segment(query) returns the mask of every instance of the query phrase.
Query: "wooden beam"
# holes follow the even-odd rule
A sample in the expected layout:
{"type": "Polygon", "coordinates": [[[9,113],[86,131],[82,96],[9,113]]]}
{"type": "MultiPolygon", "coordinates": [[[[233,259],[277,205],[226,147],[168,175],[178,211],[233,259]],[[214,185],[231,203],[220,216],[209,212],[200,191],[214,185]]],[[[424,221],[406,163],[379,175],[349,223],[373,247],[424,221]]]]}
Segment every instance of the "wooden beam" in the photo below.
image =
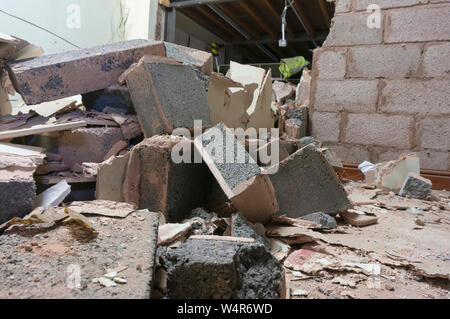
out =
{"type": "MultiPolygon", "coordinates": [[[[277,12],[273,5],[272,1],[270,0],[263,0],[263,1],[265,5],[268,9],[272,15],[275,19],[275,20],[280,21],[280,27],[281,25],[281,16],[282,12],[277,12]]],[[[291,26],[288,24],[287,23],[286,28],[287,32],[291,35],[294,35],[295,33],[291,26]]]]}
{"type": "Polygon", "coordinates": [[[252,18],[257,24],[269,34],[275,38],[279,37],[278,36],[278,32],[274,31],[268,23],[258,14],[257,15],[257,10],[251,6],[249,2],[244,1],[239,3],[240,7],[242,7],[252,18]]]}
{"type": "Polygon", "coordinates": [[[197,7],[196,10],[200,12],[205,16],[217,26],[225,30],[229,33],[236,35],[241,38],[243,38],[243,36],[238,32],[226,24],[222,24],[221,22],[222,22],[221,18],[215,14],[212,10],[207,7],[197,7]]]}
{"type": "Polygon", "coordinates": [[[328,28],[330,28],[331,24],[331,19],[326,5],[325,0],[317,0],[319,4],[322,15],[328,28]]]}
{"type": "Polygon", "coordinates": [[[188,8],[181,11],[181,12],[194,21],[212,33],[215,34],[224,40],[228,42],[236,36],[242,39],[242,38],[239,34],[229,31],[222,27],[217,27],[215,23],[210,22],[210,19],[206,17],[201,13],[197,10],[192,10],[188,8]]]}
{"type": "Polygon", "coordinates": [[[301,6],[299,0],[294,0],[293,5],[295,9],[299,15],[305,27],[307,32],[312,36],[315,36],[315,31],[310,21],[305,12],[301,6]]]}

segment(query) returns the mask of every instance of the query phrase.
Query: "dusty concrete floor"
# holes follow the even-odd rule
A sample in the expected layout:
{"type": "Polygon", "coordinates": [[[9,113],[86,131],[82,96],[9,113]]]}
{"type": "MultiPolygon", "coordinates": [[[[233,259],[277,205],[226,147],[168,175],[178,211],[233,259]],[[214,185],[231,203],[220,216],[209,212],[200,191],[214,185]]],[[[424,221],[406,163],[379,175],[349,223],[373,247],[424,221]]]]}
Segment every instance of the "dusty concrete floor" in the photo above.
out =
{"type": "Polygon", "coordinates": [[[378,217],[378,223],[360,228],[350,226],[337,217],[340,232],[325,234],[329,243],[322,243],[319,247],[311,248],[309,244],[292,248],[304,248],[323,252],[315,254],[314,258],[324,258],[331,262],[346,262],[377,263],[381,265],[381,273],[377,276],[356,273],[343,267],[339,269],[323,269],[311,278],[303,279],[296,277],[290,269],[286,269],[288,286],[292,290],[304,290],[296,292],[302,296],[290,296],[294,299],[303,298],[423,298],[427,299],[450,298],[450,214],[448,200],[450,192],[440,192],[432,191],[433,196],[443,195],[440,202],[432,202],[404,199],[394,195],[390,195],[388,201],[384,195],[374,197],[375,202],[380,197],[386,207],[389,203],[400,208],[388,207],[388,209],[373,206],[372,212],[378,217]],[[424,210],[404,209],[407,205],[422,207],[424,210]]]}
{"type": "MultiPolygon", "coordinates": [[[[304,260],[293,267],[286,267],[287,290],[291,299],[310,298],[404,298],[449,299],[450,293],[450,192],[432,192],[431,200],[424,201],[402,198],[392,194],[383,194],[363,187],[362,183],[352,183],[345,185],[352,199],[359,203],[359,208],[377,216],[379,223],[359,228],[351,226],[338,216],[338,230],[315,232],[321,239],[301,245],[291,245],[290,255],[301,249],[306,252],[304,260]],[[344,265],[349,262],[380,265],[380,273],[373,275],[357,267],[344,265]]],[[[94,237],[81,227],[73,224],[64,225],[42,233],[12,233],[0,236],[0,298],[148,298],[151,266],[150,246],[158,240],[151,236],[154,218],[138,213],[133,213],[124,218],[87,216],[98,232],[94,237]],[[105,287],[91,280],[102,276],[111,270],[126,267],[118,276],[127,280],[127,284],[119,284],[115,287],[105,287]],[[81,265],[81,289],[70,290],[67,285],[68,267],[71,263],[81,265]]]]}

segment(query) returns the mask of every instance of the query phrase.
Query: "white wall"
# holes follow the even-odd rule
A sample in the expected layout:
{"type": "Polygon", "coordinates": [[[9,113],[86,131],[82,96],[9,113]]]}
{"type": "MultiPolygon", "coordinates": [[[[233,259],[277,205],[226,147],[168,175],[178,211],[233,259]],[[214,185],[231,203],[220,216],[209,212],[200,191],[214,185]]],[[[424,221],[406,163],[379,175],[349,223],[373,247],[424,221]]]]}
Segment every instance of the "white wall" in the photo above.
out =
{"type": "Polygon", "coordinates": [[[39,28],[23,21],[0,12],[0,32],[17,36],[43,48],[46,54],[76,49],[76,45],[83,48],[129,39],[143,38],[152,39],[155,33],[151,34],[151,25],[155,18],[150,17],[151,7],[157,4],[157,0],[0,0],[0,9],[6,12],[44,28],[75,44],[74,46],[39,28]]]}

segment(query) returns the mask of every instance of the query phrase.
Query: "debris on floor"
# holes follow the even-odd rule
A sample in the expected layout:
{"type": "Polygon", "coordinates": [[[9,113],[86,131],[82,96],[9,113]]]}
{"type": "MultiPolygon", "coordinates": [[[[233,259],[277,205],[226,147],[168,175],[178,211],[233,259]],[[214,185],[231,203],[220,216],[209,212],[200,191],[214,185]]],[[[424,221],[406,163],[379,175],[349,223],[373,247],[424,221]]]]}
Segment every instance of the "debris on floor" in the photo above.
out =
{"type": "Polygon", "coordinates": [[[226,75],[214,72],[213,56],[209,53],[169,43],[135,40],[57,54],[39,56],[38,52],[25,60],[9,59],[11,55],[29,45],[17,38],[7,40],[8,55],[4,57],[12,85],[25,101],[16,115],[2,113],[0,120],[0,261],[0,298],[332,298],[355,298],[416,297],[448,298],[450,274],[448,233],[450,229],[450,196],[448,191],[431,190],[432,182],[421,175],[418,154],[401,155],[398,160],[375,164],[364,162],[360,167],[366,180],[358,182],[341,179],[336,171],[346,166],[331,146],[310,135],[308,108],[311,73],[305,68],[298,87],[286,81],[272,81],[272,70],[232,62],[226,75]]]}

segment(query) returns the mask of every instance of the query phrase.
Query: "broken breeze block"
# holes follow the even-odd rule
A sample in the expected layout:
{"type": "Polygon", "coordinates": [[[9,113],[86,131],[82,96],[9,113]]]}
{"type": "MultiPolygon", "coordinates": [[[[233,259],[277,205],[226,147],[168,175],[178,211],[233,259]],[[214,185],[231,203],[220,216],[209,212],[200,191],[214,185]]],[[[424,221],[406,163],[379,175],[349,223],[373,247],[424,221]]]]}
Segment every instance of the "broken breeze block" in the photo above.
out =
{"type": "Polygon", "coordinates": [[[98,127],[94,128],[82,128],[70,131],[66,131],[62,132],[58,143],[59,153],[61,154],[63,162],[71,166],[75,163],[91,162],[95,163],[99,163],[103,162],[104,157],[115,143],[123,139],[122,129],[115,127],[98,127]]]}
{"type": "Polygon", "coordinates": [[[213,55],[210,53],[179,45],[168,42],[164,42],[167,57],[183,62],[184,64],[188,64],[192,65],[197,68],[206,75],[210,75],[213,71],[213,55]]]}
{"type": "Polygon", "coordinates": [[[195,146],[208,166],[214,176],[226,195],[232,202],[236,209],[242,213],[250,222],[267,222],[270,218],[278,209],[278,205],[273,187],[268,176],[261,174],[261,170],[253,158],[246,151],[244,147],[235,137],[232,131],[222,123],[219,124],[208,130],[203,134],[195,138],[195,146]]]}
{"type": "Polygon", "coordinates": [[[172,149],[179,143],[189,143],[187,149],[193,150],[192,141],[186,139],[181,137],[169,136],[157,136],[145,140],[136,146],[139,153],[140,168],[139,205],[140,208],[146,208],[152,211],[162,212],[165,216],[168,222],[177,222],[182,221],[187,214],[193,209],[198,207],[202,207],[215,183],[214,179],[204,163],[174,163],[171,157],[172,149]]]}
{"type": "Polygon", "coordinates": [[[399,195],[403,197],[408,195],[416,199],[425,199],[428,194],[430,193],[432,185],[431,181],[415,173],[409,173],[402,186],[400,190],[399,195]]]}
{"type": "Polygon", "coordinates": [[[36,196],[36,188],[34,180],[32,179],[13,179],[9,180],[0,179],[0,225],[14,217],[22,217],[30,213],[33,207],[33,203],[36,196]]]}
{"type": "Polygon", "coordinates": [[[165,47],[163,43],[143,40],[130,40],[91,48],[41,56],[36,58],[9,63],[9,73],[15,88],[21,95],[27,105],[33,105],[66,97],[98,90],[108,87],[116,83],[120,75],[141,58],[145,55],[165,56],[165,47]]]}
{"type": "Polygon", "coordinates": [[[172,59],[154,56],[145,56],[138,64],[127,72],[126,80],[135,109],[140,121],[145,137],[150,137],[157,134],[170,133],[176,128],[194,128],[194,120],[201,120],[204,127],[210,125],[210,112],[206,96],[205,84],[198,76],[192,65],[184,65],[172,59]]]}
{"type": "Polygon", "coordinates": [[[165,262],[167,270],[167,297],[179,299],[227,299],[231,298],[248,299],[274,299],[279,297],[281,285],[283,281],[282,276],[283,267],[262,244],[233,241],[188,239],[183,245],[168,251],[165,262]]]}
{"type": "Polygon", "coordinates": [[[280,207],[279,214],[285,214],[290,217],[299,217],[317,212],[323,212],[327,214],[334,215],[350,208],[350,202],[342,185],[338,177],[321,153],[314,145],[310,144],[297,151],[279,164],[278,171],[272,175],[273,169],[269,168],[266,173],[269,174],[280,207]]]}

